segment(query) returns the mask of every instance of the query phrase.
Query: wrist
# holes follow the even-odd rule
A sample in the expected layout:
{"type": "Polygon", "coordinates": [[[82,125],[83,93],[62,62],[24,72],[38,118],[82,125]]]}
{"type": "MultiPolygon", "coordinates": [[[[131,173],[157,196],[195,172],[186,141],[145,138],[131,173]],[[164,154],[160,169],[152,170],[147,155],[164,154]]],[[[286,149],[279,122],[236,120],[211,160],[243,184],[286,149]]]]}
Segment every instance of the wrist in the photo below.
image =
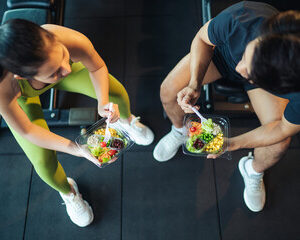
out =
{"type": "Polygon", "coordinates": [[[234,151],[240,149],[241,147],[238,141],[237,142],[235,138],[229,138],[228,141],[228,151],[234,151]]]}
{"type": "Polygon", "coordinates": [[[81,156],[79,146],[78,148],[77,144],[72,141],[70,141],[69,146],[69,154],[80,157],[81,156]]]}
{"type": "Polygon", "coordinates": [[[98,105],[103,106],[103,107],[109,103],[108,97],[107,99],[105,98],[106,99],[102,99],[98,101],[98,105]]]}
{"type": "Polygon", "coordinates": [[[192,78],[188,85],[188,87],[196,91],[199,91],[200,90],[202,85],[198,83],[200,82],[199,81],[192,78]]]}

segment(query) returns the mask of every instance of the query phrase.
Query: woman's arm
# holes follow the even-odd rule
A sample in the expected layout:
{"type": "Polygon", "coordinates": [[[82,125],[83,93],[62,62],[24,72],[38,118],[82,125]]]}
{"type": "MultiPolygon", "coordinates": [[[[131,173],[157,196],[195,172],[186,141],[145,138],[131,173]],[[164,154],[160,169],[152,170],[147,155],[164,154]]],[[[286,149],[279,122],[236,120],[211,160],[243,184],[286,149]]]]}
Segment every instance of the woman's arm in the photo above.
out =
{"type": "Polygon", "coordinates": [[[2,117],[3,117],[7,124],[11,126],[16,132],[26,139],[34,144],[43,148],[49,149],[53,150],[67,153],[76,156],[81,156],[80,152],[78,148],[74,142],[65,138],[55,134],[46,129],[43,128],[31,122],[25,113],[20,107],[17,102],[17,96],[12,101],[8,103],[5,108],[2,103],[0,107],[2,117]]]}
{"type": "Polygon", "coordinates": [[[41,147],[71,154],[77,156],[81,156],[80,152],[75,143],[65,138],[59,136],[31,122],[25,113],[18,104],[17,100],[21,95],[19,88],[13,77],[13,73],[6,73],[5,76],[2,76],[2,80],[0,83],[0,113],[8,125],[13,128],[16,132],[26,139],[35,144],[41,147]]]}
{"type": "Polygon", "coordinates": [[[56,25],[47,24],[42,26],[42,27],[56,35],[58,41],[62,43],[68,50],[70,54],[70,57],[73,62],[82,62],[84,66],[88,69],[92,82],[94,86],[98,102],[98,110],[100,115],[105,115],[104,106],[109,103],[109,83],[108,70],[102,58],[98,54],[90,40],[84,35],[74,30],[64,27],[56,25]]]}
{"type": "Polygon", "coordinates": [[[259,127],[253,130],[246,133],[229,139],[229,151],[232,151],[244,148],[252,148],[263,147],[275,144],[282,141],[287,138],[294,135],[300,131],[300,125],[296,125],[288,122],[284,117],[281,120],[275,121],[265,125],[259,127]]]}

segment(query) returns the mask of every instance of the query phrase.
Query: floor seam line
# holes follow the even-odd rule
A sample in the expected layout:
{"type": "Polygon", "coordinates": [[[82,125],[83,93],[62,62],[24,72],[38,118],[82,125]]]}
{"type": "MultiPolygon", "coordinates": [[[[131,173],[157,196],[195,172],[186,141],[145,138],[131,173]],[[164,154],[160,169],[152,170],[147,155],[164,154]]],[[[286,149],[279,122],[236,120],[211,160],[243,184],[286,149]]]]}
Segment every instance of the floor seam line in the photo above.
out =
{"type": "Polygon", "coordinates": [[[214,178],[215,192],[216,198],[216,202],[217,214],[219,229],[219,234],[220,240],[222,240],[222,232],[221,221],[220,216],[221,216],[220,212],[219,203],[218,199],[219,201],[218,195],[216,174],[215,163],[216,162],[212,161],[213,172],[214,178]]]}
{"type": "Polygon", "coordinates": [[[31,165],[31,170],[30,179],[28,192],[27,205],[26,209],[25,220],[23,234],[23,240],[25,239],[25,235],[27,223],[28,211],[29,207],[29,203],[31,191],[31,187],[33,174],[33,168],[31,165]]]}

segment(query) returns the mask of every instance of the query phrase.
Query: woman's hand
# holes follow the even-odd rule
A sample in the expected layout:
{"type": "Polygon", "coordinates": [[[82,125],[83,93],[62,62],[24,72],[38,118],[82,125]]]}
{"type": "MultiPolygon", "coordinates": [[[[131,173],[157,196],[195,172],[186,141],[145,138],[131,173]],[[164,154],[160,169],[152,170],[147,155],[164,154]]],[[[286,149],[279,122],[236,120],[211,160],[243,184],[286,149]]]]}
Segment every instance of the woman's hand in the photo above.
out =
{"type": "MultiPolygon", "coordinates": [[[[190,107],[194,106],[194,105],[200,96],[200,91],[193,88],[189,86],[188,86],[184,88],[177,94],[177,100],[178,104],[182,109],[185,113],[193,113],[193,112],[190,107]]],[[[196,108],[198,108],[197,106],[196,108]]]]}
{"type": "Polygon", "coordinates": [[[101,117],[105,117],[109,118],[110,116],[110,122],[116,122],[120,117],[119,109],[117,104],[113,104],[112,109],[110,112],[109,107],[110,103],[109,103],[105,105],[98,105],[98,112],[101,117]]]}
{"type": "Polygon", "coordinates": [[[100,167],[100,164],[96,158],[91,154],[90,150],[89,150],[87,145],[81,145],[79,149],[79,147],[77,147],[78,157],[83,157],[90,161],[99,167],[100,167]]]}
{"type": "Polygon", "coordinates": [[[72,143],[70,146],[72,153],[72,155],[79,157],[81,157],[85,158],[93,163],[99,167],[100,167],[100,163],[98,161],[91,153],[86,144],[78,146],[78,145],[73,142],[72,143]]]}

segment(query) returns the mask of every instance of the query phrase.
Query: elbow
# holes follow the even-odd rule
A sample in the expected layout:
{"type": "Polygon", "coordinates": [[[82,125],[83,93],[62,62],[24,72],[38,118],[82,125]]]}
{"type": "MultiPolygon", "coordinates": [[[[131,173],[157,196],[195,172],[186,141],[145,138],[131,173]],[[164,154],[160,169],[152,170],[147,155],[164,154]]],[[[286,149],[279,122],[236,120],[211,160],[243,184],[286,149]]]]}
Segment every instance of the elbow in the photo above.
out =
{"type": "Polygon", "coordinates": [[[32,130],[32,126],[31,125],[33,124],[29,124],[29,125],[20,126],[15,129],[14,130],[20,135],[24,138],[28,139],[30,135],[31,131],[32,132],[31,128],[32,130]]]}

